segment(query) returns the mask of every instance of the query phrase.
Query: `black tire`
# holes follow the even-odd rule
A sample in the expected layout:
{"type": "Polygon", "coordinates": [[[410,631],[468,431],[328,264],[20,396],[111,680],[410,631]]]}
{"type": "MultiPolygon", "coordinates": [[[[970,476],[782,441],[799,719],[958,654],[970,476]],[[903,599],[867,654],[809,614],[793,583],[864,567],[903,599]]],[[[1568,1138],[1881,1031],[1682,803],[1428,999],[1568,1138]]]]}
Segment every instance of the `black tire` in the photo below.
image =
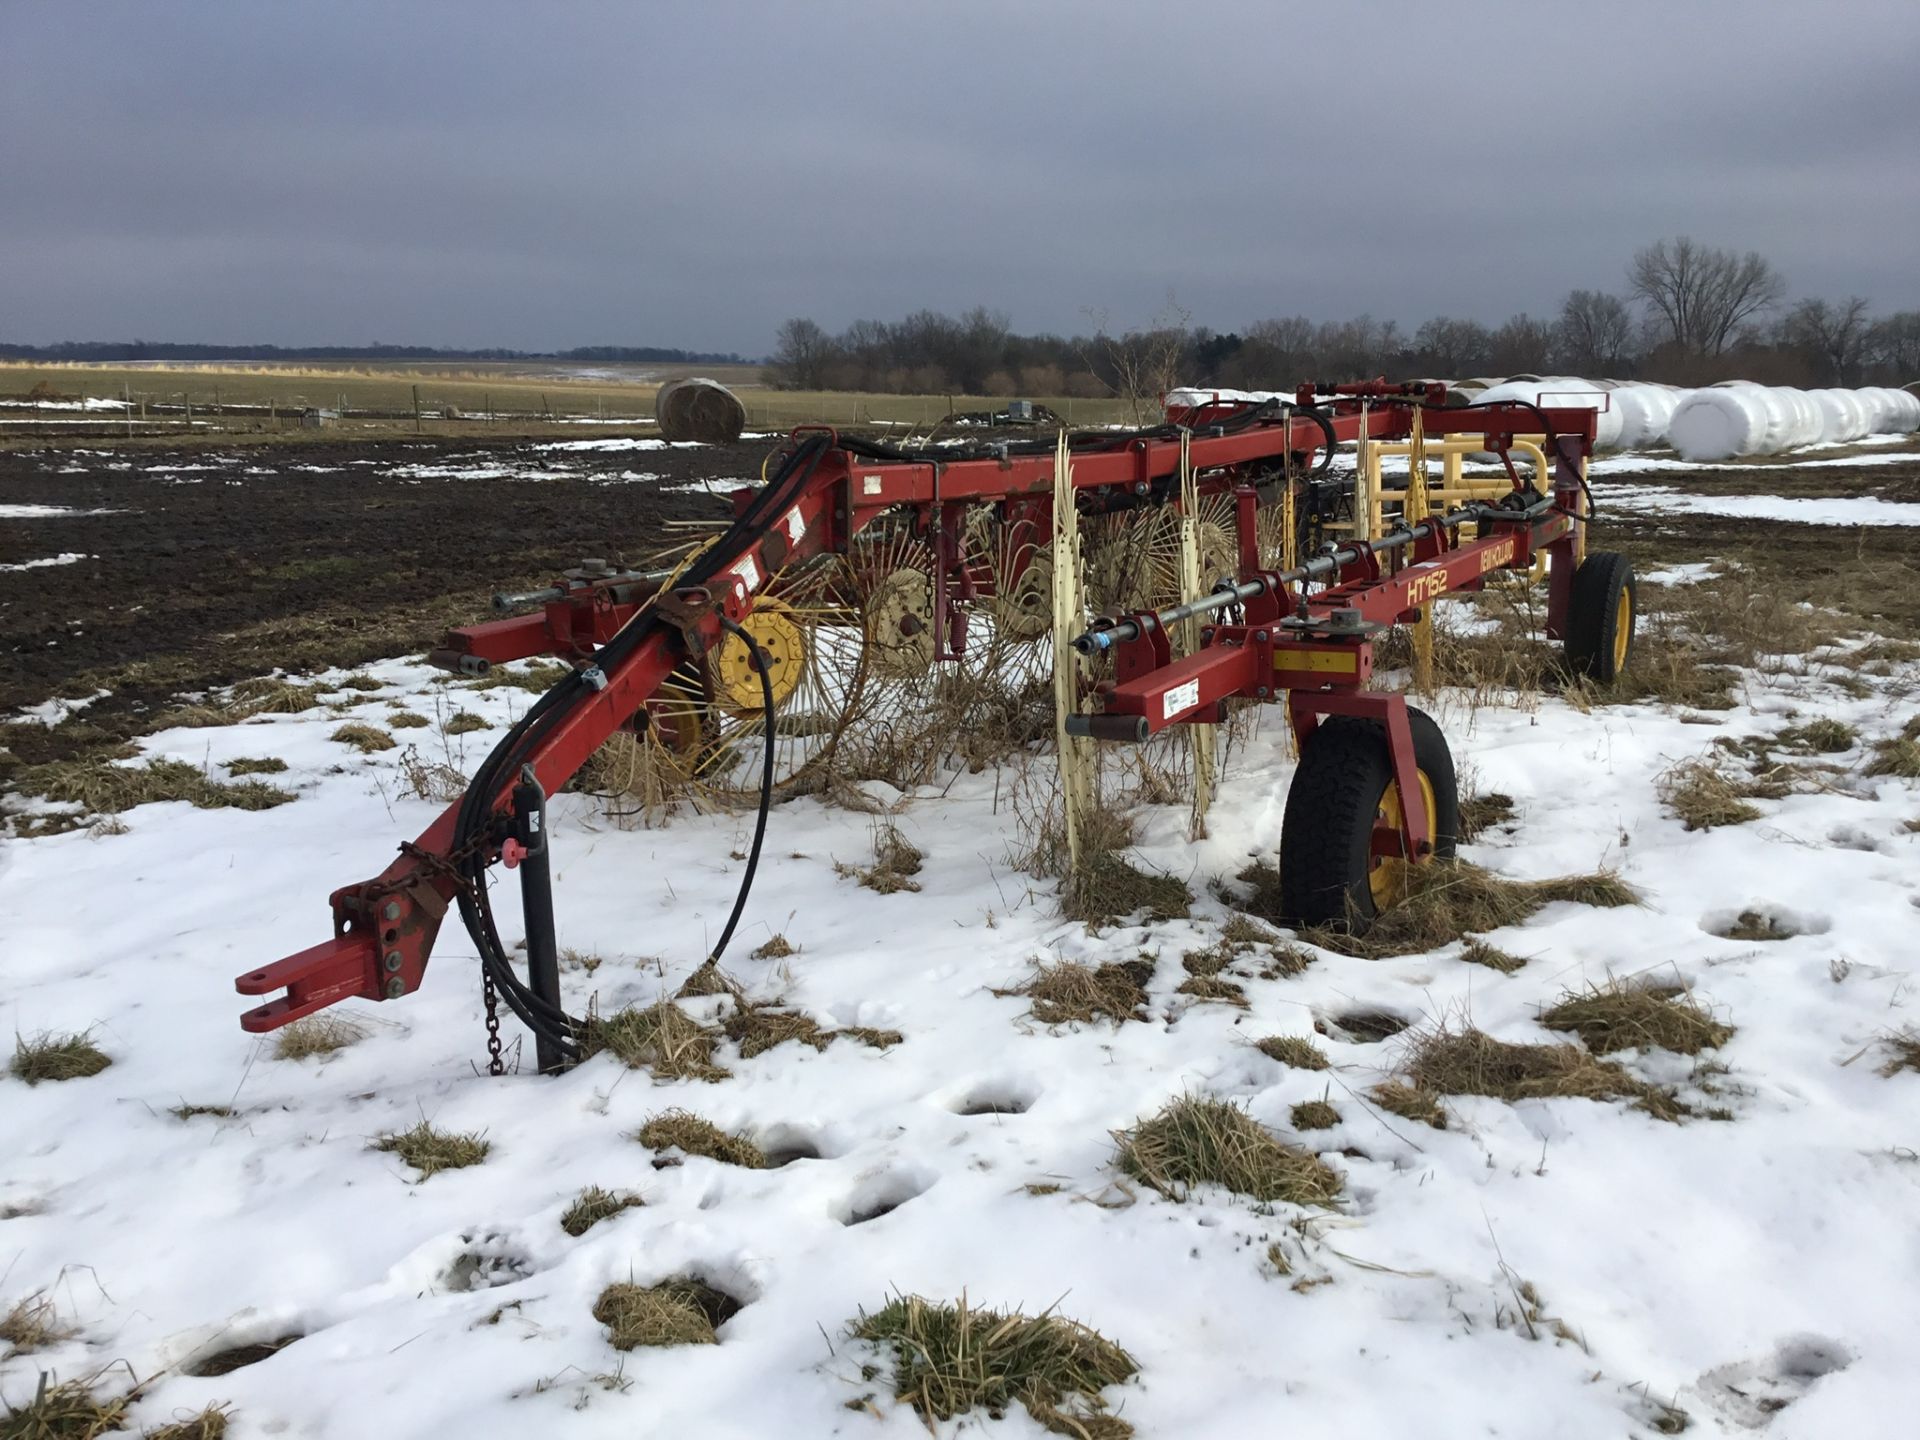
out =
{"type": "MultiPolygon", "coordinates": [[[[1320,723],[1307,739],[1286,801],[1280,862],[1283,909],[1292,925],[1364,928],[1378,913],[1369,877],[1373,874],[1372,832],[1393,773],[1384,726],[1377,721],[1334,716],[1320,723]]],[[[1409,706],[1408,713],[1417,766],[1430,783],[1434,794],[1433,855],[1444,859],[1454,854],[1459,836],[1459,797],[1449,746],[1436,723],[1423,712],[1409,706]]]]}
{"type": "Polygon", "coordinates": [[[1590,552],[1573,577],[1564,644],[1569,671],[1606,685],[1628,668],[1637,621],[1637,588],[1629,558],[1617,552],[1590,552]]]}

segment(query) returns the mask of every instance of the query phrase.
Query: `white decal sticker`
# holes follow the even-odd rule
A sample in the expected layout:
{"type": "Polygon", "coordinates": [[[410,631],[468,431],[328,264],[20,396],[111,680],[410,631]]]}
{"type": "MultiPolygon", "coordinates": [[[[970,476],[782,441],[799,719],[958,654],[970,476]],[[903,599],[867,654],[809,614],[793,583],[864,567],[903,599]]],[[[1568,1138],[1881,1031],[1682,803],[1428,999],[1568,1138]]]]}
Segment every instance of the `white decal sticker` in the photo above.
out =
{"type": "Polygon", "coordinates": [[[747,591],[752,592],[758,589],[761,578],[758,569],[752,556],[747,556],[730,568],[739,577],[747,591]]]}
{"type": "Polygon", "coordinates": [[[1172,688],[1165,693],[1163,699],[1163,719],[1170,719],[1177,714],[1198,704],[1200,698],[1198,681],[1194,680],[1172,688]]]}
{"type": "Polygon", "coordinates": [[[789,511],[784,520],[784,524],[791,544],[797,546],[807,533],[806,521],[797,506],[789,511]]]}
{"type": "Polygon", "coordinates": [[[877,475],[868,475],[863,477],[863,494],[868,495],[877,495],[881,493],[882,487],[882,478],[877,475]]]}

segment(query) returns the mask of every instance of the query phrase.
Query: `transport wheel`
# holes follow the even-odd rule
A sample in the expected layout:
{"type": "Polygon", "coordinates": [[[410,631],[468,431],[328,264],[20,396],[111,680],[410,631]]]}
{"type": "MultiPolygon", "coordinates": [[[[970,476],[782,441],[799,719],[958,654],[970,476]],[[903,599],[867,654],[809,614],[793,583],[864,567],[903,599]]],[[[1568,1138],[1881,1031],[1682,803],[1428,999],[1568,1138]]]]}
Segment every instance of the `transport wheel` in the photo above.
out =
{"type": "Polygon", "coordinates": [[[1618,552],[1591,552],[1573,577],[1564,645],[1567,664],[1573,673],[1608,684],[1628,668],[1637,616],[1637,590],[1629,559],[1618,552]]]}
{"type": "MultiPolygon", "coordinates": [[[[1290,922],[1305,926],[1327,925],[1363,931],[1379,913],[1407,895],[1413,861],[1374,853],[1375,826],[1399,825],[1405,800],[1394,780],[1385,729],[1379,721],[1334,716],[1321,722],[1306,739],[1285,806],[1280,860],[1282,905],[1290,922]]],[[[1422,711],[1409,707],[1408,712],[1420,785],[1417,801],[1424,809],[1436,857],[1450,857],[1456,849],[1459,827],[1458,791],[1450,750],[1438,726],[1422,711]]]]}

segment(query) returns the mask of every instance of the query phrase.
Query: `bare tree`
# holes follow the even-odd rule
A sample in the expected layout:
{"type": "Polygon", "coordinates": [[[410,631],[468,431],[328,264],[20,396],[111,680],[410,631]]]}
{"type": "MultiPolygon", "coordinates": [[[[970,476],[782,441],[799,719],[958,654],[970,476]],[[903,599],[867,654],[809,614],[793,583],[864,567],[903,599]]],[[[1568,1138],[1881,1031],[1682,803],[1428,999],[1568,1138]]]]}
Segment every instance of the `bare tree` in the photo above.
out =
{"type": "Polygon", "coordinates": [[[1436,377],[1455,379],[1484,373],[1490,368],[1493,338],[1487,327],[1476,321],[1440,316],[1422,323],[1415,332],[1412,341],[1417,363],[1436,377]]]}
{"type": "Polygon", "coordinates": [[[1726,349],[1743,323],[1775,306],[1784,294],[1784,280],[1766,259],[1753,250],[1744,254],[1702,245],[1683,235],[1675,239],[1663,239],[1637,252],[1627,272],[1633,295],[1648,305],[1657,319],[1662,338],[1695,353],[1718,356],[1726,349]]]}
{"type": "Polygon", "coordinates": [[[1867,300],[1856,296],[1836,305],[1821,299],[1806,299],[1791,309],[1781,322],[1780,339],[1789,347],[1800,351],[1823,372],[1823,378],[1842,387],[1856,384],[1865,355],[1870,327],[1867,300]]]}
{"type": "Polygon", "coordinates": [[[1890,378],[1897,383],[1920,378],[1920,311],[1902,311],[1886,317],[1872,326],[1868,338],[1868,350],[1874,362],[1891,372],[1890,378]]]}
{"type": "Polygon", "coordinates": [[[1553,329],[1548,323],[1523,313],[1512,317],[1492,333],[1490,355],[1493,371],[1498,374],[1539,373],[1548,366],[1553,344],[1553,329]]]}
{"type": "Polygon", "coordinates": [[[1190,315],[1170,293],[1165,307],[1155,316],[1148,331],[1130,331],[1116,338],[1108,332],[1105,311],[1086,311],[1096,331],[1082,359],[1118,397],[1127,401],[1136,426],[1150,413],[1158,410],[1161,397],[1182,383],[1182,370],[1191,342],[1190,315]]]}
{"type": "Polygon", "coordinates": [[[838,345],[816,322],[805,318],[794,318],[783,322],[778,331],[771,361],[784,383],[799,389],[816,389],[825,386],[827,366],[837,357],[838,345]]]}
{"type": "Polygon", "coordinates": [[[1634,329],[1633,318],[1627,304],[1617,296],[1603,292],[1576,289],[1565,298],[1554,334],[1560,364],[1574,374],[1599,377],[1618,374],[1631,352],[1634,329]]]}

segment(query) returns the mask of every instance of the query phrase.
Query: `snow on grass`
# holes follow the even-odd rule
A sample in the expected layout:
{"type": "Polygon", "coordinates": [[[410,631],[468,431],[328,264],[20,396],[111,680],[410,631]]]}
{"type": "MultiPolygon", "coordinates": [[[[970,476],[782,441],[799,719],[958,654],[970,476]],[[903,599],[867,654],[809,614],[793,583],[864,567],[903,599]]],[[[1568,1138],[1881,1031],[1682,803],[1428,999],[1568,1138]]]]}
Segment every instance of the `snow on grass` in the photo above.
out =
{"type": "MultiPolygon", "coordinates": [[[[925,1434],[848,1327],[900,1294],[1036,1316],[1051,1304],[1122,1344],[1138,1370],[1099,1397],[1142,1436],[1319,1435],[1648,1434],[1678,1406],[1698,1435],[1735,1435],[1762,1396],[1781,1435],[1878,1435],[1913,1389],[1909,1338],[1920,1325],[1920,1267],[1909,1247],[1919,1073],[1882,1071],[1911,1006],[1920,784],[1847,761],[1824,790],[1755,800],[1758,820],[1691,833],[1658,802],[1658,777],[1720,736],[1743,742],[1821,716],[1855,728],[1863,755],[1901,729],[1911,665],[1851,696],[1813,678],[1750,677],[1750,700],[1701,727],[1652,706],[1477,708],[1453,693],[1432,707],[1479,791],[1512,796],[1513,816],[1463,857],[1523,882],[1613,867],[1644,903],[1603,910],[1561,899],[1481,940],[1525,962],[1509,973],[1464,959],[1460,945],[1372,961],[1315,948],[1311,965],[1236,970],[1245,1008],[1180,995],[1186,954],[1221,945],[1229,912],[1208,887],[1273,854],[1292,766],[1273,715],[1240,751],[1199,845],[1178,806],[1146,810],[1136,862],[1189,883],[1192,917],[1089,933],[1007,860],[1024,841],[992,771],[916,791],[893,823],[921,856],[916,893],[877,893],[835,873],[871,860],[873,820],[805,797],[777,808],[747,919],[723,967],[749,998],[829,1028],[897,1031],[892,1046],[715,1043],[723,1078],[664,1081],[607,1053],[558,1078],[485,1076],[479,987],[467,941],[450,919],[421,991],[397,1003],[344,1005],[365,1037],[294,1061],[238,1030],[230,976],[326,938],[328,890],[375,874],[440,808],[408,792],[408,752],[469,771],[534,696],[397,661],[367,668],[381,692],[148,737],[141,757],[203,768],[272,756],[297,801],[255,813],[142,804],[107,838],[74,831],[0,848],[0,912],[8,917],[0,1024],[22,1035],[89,1033],[114,1064],[75,1084],[0,1083],[0,1200],[10,1305],[83,1263],[99,1281],[60,1289],[76,1338],[0,1363],[0,1397],[30,1399],[40,1368],[87,1375],[105,1346],[153,1381],[131,1413],[133,1428],[230,1400],[241,1424],[330,1438],[385,1433],[847,1434],[925,1434]],[[1619,981],[1679,986],[1732,1035],[1699,1055],[1625,1047],[1606,1058],[1695,1111],[1675,1124],[1609,1100],[1443,1094],[1444,1131],[1383,1111],[1374,1088],[1407,1076],[1421,1036],[1471,1031],[1509,1045],[1577,1044],[1539,1023],[1552,1006],[1619,981]],[[1115,1143],[1188,1097],[1226,1103],[1339,1181],[1323,1203],[1252,1200],[1202,1180],[1169,1199],[1124,1173],[1115,1143]],[[711,1345],[619,1351],[595,1312],[611,1288],[698,1284],[730,1298],[711,1345]],[[1135,1020],[1047,1021],[1025,993],[1037,963],[1133,966],[1145,998],[1135,1020]],[[371,1146],[416,1132],[485,1144],[484,1164],[422,1173],[371,1146]],[[756,1147],[765,1167],[734,1165],[645,1129],[679,1111],[756,1147]],[[393,696],[435,722],[366,755],[328,738],[345,723],[379,725],[393,696]],[[612,1223],[578,1227],[576,1204],[588,1190],[645,1197],[612,1223]],[[1302,1131],[1295,1107],[1330,1101],[1336,1123],[1302,1131]],[[1363,1014],[1414,1018],[1408,1032],[1338,1022],[1363,1014]],[[211,1384],[184,1372],[251,1359],[211,1384]],[[446,734],[462,711],[495,728],[446,734]]],[[[735,898],[752,817],[681,815],[667,830],[617,830],[582,796],[553,799],[560,943],[603,963],[563,972],[568,1008],[610,1016],[668,1000],[711,1029],[735,1011],[725,992],[670,999],[701,962],[735,898]]],[[[519,938],[515,879],[498,875],[494,907],[509,946],[519,938]]]]}
{"type": "Polygon", "coordinates": [[[1770,495],[1705,495],[1668,487],[1609,484],[1602,493],[1605,501],[1624,510],[1640,513],[1701,514],[1826,526],[1920,526],[1920,504],[1884,501],[1870,496],[1805,498],[1770,495]]]}
{"type": "Polygon", "coordinates": [[[43,568],[62,566],[97,557],[81,552],[63,552],[55,556],[45,557],[17,563],[0,563],[0,572],[18,572],[43,568]]]}

